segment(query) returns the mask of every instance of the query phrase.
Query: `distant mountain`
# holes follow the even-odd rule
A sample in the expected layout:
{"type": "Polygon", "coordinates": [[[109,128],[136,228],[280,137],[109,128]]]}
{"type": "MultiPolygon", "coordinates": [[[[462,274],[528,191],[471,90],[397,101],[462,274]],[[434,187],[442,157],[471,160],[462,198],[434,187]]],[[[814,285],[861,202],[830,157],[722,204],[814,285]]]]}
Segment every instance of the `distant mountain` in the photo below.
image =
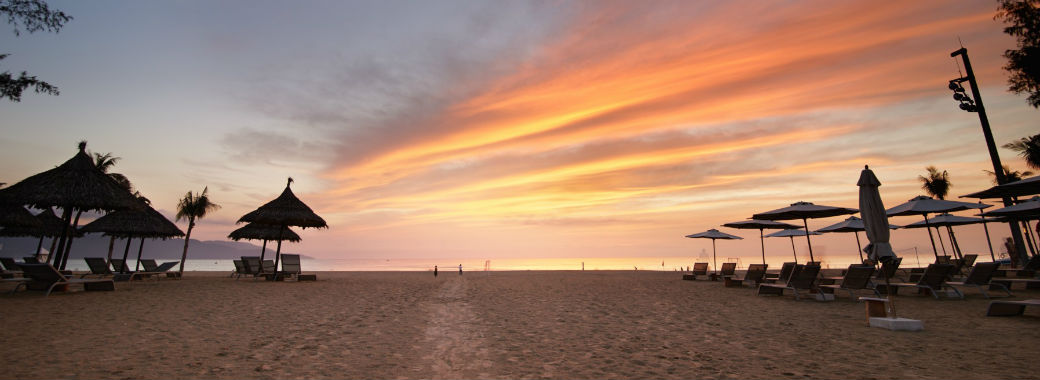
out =
{"type": "MultiPolygon", "coordinates": [[[[192,238],[189,246],[188,259],[236,259],[242,256],[260,256],[261,247],[250,243],[229,241],[200,241],[192,238]]],[[[143,258],[166,259],[179,260],[183,250],[184,239],[170,239],[166,240],[146,239],[144,245],[143,258]]],[[[76,238],[73,243],[71,259],[87,257],[104,257],[108,254],[109,238],[100,235],[93,234],[80,238],[76,238]]],[[[19,258],[32,255],[36,252],[38,238],[18,238],[0,237],[0,257],[14,257],[19,258]]],[[[126,244],[126,240],[117,238],[112,257],[122,257],[126,244]]],[[[131,244],[129,257],[136,258],[140,243],[140,239],[134,239],[131,244]]],[[[273,255],[277,242],[269,242],[267,248],[268,253],[273,255]]],[[[47,250],[52,242],[46,237],[42,249],[47,250]]],[[[300,255],[304,258],[311,258],[305,255],[300,255]]]]}

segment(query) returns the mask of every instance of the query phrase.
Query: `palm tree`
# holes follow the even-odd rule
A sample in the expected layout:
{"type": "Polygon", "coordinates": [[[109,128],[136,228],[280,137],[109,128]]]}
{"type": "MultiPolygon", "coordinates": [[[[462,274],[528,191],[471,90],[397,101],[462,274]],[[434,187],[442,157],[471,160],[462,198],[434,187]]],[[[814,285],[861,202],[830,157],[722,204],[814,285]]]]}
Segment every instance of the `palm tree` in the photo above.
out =
{"type": "MultiPolygon", "coordinates": [[[[1032,171],[1015,171],[1011,170],[1007,164],[1003,164],[1002,167],[1005,177],[1007,183],[1016,182],[1021,180],[1034,174],[1032,171]]],[[[999,185],[999,183],[994,172],[987,170],[983,170],[992,177],[992,180],[995,185],[999,185]]]]}
{"type": "MultiPolygon", "coordinates": [[[[133,186],[129,180],[125,175],[118,173],[109,173],[110,169],[122,158],[114,156],[111,152],[103,154],[94,152],[93,155],[95,159],[95,166],[104,173],[106,174],[118,184],[129,192],[133,193],[134,197],[142,201],[147,204],[150,204],[150,200],[142,196],[139,191],[133,190],[133,186]]],[[[106,263],[110,262],[114,248],[116,236],[110,236],[110,241],[106,263]]]]}
{"type": "Polygon", "coordinates": [[[1018,140],[1003,145],[1003,147],[1018,152],[1026,161],[1027,166],[1040,171],[1040,134],[1031,136],[1022,138],[1018,140]]]}
{"type": "Polygon", "coordinates": [[[197,219],[201,219],[206,216],[209,212],[220,208],[220,206],[210,201],[208,197],[208,186],[200,193],[196,194],[190,191],[178,202],[178,209],[175,220],[179,221],[183,218],[187,218],[189,225],[186,232],[184,246],[181,260],[179,266],[178,276],[182,275],[187,254],[191,233],[197,219]]]}
{"type": "MultiPolygon", "coordinates": [[[[922,188],[930,195],[938,199],[943,200],[948,193],[949,189],[952,185],[949,179],[947,170],[941,172],[934,166],[928,166],[926,169],[928,173],[927,177],[923,176],[919,176],[919,180],[923,183],[922,188]]],[[[946,255],[945,246],[941,237],[938,227],[935,227],[940,239],[940,245],[946,255]]],[[[951,235],[951,245],[952,243],[952,229],[948,227],[948,231],[951,235]]]]}

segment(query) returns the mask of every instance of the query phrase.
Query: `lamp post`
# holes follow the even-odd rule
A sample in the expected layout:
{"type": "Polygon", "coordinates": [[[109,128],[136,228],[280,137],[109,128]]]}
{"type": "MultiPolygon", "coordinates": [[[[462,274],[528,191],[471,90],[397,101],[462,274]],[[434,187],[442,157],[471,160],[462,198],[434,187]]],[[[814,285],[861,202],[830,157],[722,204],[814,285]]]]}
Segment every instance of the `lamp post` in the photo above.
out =
{"type": "MultiPolygon", "coordinates": [[[[965,111],[978,113],[982,129],[997,180],[998,184],[1006,184],[1007,180],[999,157],[976,79],[974,75],[966,49],[962,47],[949,55],[952,57],[961,56],[965,69],[966,75],[949,81],[949,87],[954,93],[953,98],[960,102],[960,108],[965,111]],[[965,90],[961,84],[968,81],[973,97],[968,97],[965,90]]],[[[1025,263],[1028,259],[1024,242],[1021,235],[1021,230],[1017,223],[1009,222],[1012,237],[1021,262],[1025,263]]],[[[1013,205],[1010,197],[1004,196],[1002,200],[1005,207],[1013,205]]]]}

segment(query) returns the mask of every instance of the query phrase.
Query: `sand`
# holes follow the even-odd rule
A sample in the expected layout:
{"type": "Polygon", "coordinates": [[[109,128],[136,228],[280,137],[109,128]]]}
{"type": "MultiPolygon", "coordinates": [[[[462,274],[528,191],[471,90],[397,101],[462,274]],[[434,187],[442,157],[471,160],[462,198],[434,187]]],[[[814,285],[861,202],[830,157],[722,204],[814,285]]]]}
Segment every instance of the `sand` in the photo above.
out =
{"type": "MultiPolygon", "coordinates": [[[[117,291],[58,293],[46,298],[38,291],[0,297],[0,378],[87,378],[110,379],[167,378],[208,379],[409,378],[739,378],[744,379],[819,378],[912,379],[1036,378],[1040,314],[1031,309],[1024,317],[1002,318],[984,317],[988,301],[970,289],[965,301],[903,295],[895,299],[901,316],[924,320],[925,332],[893,332],[866,326],[864,306],[840,294],[835,302],[796,301],[791,297],[758,297],[751,288],[725,288],[718,282],[681,280],[676,272],[547,272],[442,273],[438,279],[427,272],[318,272],[319,282],[281,283],[226,278],[223,273],[188,273],[184,279],[117,285],[117,291]]],[[[1016,299],[1040,298],[1040,292],[1015,289],[1016,299]]]]}

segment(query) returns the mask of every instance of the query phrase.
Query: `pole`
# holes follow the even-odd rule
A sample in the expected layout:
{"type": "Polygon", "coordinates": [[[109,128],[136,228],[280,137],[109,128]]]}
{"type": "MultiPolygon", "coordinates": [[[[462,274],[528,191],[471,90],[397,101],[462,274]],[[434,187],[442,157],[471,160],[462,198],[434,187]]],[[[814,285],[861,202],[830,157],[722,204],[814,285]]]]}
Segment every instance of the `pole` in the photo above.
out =
{"type": "Polygon", "coordinates": [[[988,247],[991,254],[991,258],[993,262],[996,262],[995,254],[993,250],[992,244],[988,230],[987,224],[988,224],[985,220],[985,216],[982,216],[983,222],[984,231],[986,236],[987,242],[988,247]]]}
{"type": "Polygon", "coordinates": [[[938,252],[936,248],[934,239],[931,232],[930,227],[929,221],[927,217],[927,213],[923,214],[926,224],[926,229],[928,232],[931,243],[935,257],[938,259],[938,252]]]}
{"type": "Polygon", "coordinates": [[[858,249],[857,251],[861,260],[861,264],[864,261],[863,252],[860,240],[858,236],[858,231],[854,231],[855,237],[856,235],[856,240],[858,249]]]}
{"type": "Polygon", "coordinates": [[[803,218],[803,225],[805,229],[805,232],[809,251],[810,255],[810,262],[814,262],[815,260],[813,255],[813,251],[812,249],[809,230],[807,226],[807,218],[803,218]]]}
{"type": "Polygon", "coordinates": [[[791,242],[792,250],[792,251],[794,258],[795,263],[797,263],[797,256],[795,246],[793,239],[793,236],[789,236],[791,242]]]}
{"type": "MultiPolygon", "coordinates": [[[[963,47],[949,54],[952,57],[961,56],[966,72],[966,78],[970,86],[984,136],[997,180],[999,186],[1008,182],[1004,172],[991,130],[982,100],[979,88],[972,68],[970,62],[966,48],[963,47]]],[[[1025,263],[1029,259],[1019,226],[1013,221],[1008,223],[1017,253],[1022,263],[1025,263]]],[[[1002,199],[1005,208],[1013,205],[1012,201],[1010,197],[1005,196],[1002,199]]]]}
{"type": "Polygon", "coordinates": [[[762,264],[766,264],[765,256],[764,239],[764,229],[760,229],[760,240],[762,252],[762,264]]]}

